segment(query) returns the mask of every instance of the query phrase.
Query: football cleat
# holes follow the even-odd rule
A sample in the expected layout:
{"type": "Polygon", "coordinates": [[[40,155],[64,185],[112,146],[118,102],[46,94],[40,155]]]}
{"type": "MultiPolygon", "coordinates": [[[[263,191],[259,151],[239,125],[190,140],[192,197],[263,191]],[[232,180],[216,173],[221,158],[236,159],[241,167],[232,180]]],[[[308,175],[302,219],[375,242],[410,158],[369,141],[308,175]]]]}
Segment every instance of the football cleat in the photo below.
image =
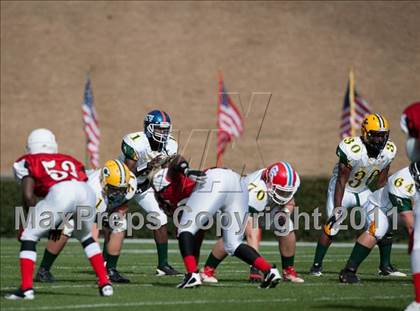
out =
{"type": "Polygon", "coordinates": [[[355,271],[352,271],[348,269],[342,269],[339,275],[339,281],[342,283],[346,283],[350,284],[359,283],[360,281],[355,271]]]}
{"type": "Polygon", "coordinates": [[[310,270],[310,274],[314,276],[318,276],[316,277],[322,276],[322,269],[323,271],[322,265],[316,263],[314,264],[313,265],[310,270]]]}
{"type": "Polygon", "coordinates": [[[199,273],[197,272],[193,273],[186,273],[183,280],[180,284],[177,285],[177,288],[192,288],[200,286],[202,284],[199,273]]]}
{"type": "Polygon", "coordinates": [[[99,291],[100,295],[104,297],[108,297],[113,295],[113,289],[112,285],[108,283],[109,284],[102,285],[104,286],[99,287],[99,291]]]}
{"type": "Polygon", "coordinates": [[[182,275],[182,273],[181,273],[168,264],[167,264],[163,266],[158,266],[156,270],[156,276],[175,276],[182,275]]]}
{"type": "Polygon", "coordinates": [[[251,283],[261,283],[263,279],[263,278],[261,274],[257,268],[251,266],[250,268],[249,281],[251,283]]]}
{"type": "Polygon", "coordinates": [[[35,277],[35,281],[37,282],[44,283],[52,283],[57,281],[50,271],[42,267],[40,267],[35,277]]]}
{"type": "Polygon", "coordinates": [[[129,283],[130,281],[129,279],[124,276],[118,271],[114,268],[109,268],[108,271],[108,275],[110,280],[114,283],[129,283]]]}
{"type": "Polygon", "coordinates": [[[419,303],[415,301],[414,301],[409,305],[408,305],[404,311],[420,311],[420,303],[419,303]]]}
{"type": "Polygon", "coordinates": [[[293,266],[286,267],[288,268],[283,269],[283,274],[282,274],[284,282],[285,281],[289,281],[293,283],[304,283],[304,280],[298,276],[298,275],[293,266]]]}
{"type": "Polygon", "coordinates": [[[381,276],[385,276],[402,277],[406,277],[408,276],[404,273],[399,271],[398,269],[391,265],[388,266],[380,267],[379,268],[378,274],[381,276]]]}
{"type": "Polygon", "coordinates": [[[207,266],[205,266],[200,272],[201,281],[204,283],[218,283],[218,281],[215,277],[215,269],[207,266]]]}
{"type": "Polygon", "coordinates": [[[34,298],[34,291],[32,288],[24,290],[23,290],[19,288],[17,291],[11,294],[7,294],[5,297],[6,299],[11,300],[19,300],[23,299],[28,300],[33,300],[34,298]]]}
{"type": "Polygon", "coordinates": [[[276,287],[279,282],[282,279],[278,270],[274,265],[265,275],[264,279],[260,285],[259,287],[262,288],[272,288],[276,287]]]}

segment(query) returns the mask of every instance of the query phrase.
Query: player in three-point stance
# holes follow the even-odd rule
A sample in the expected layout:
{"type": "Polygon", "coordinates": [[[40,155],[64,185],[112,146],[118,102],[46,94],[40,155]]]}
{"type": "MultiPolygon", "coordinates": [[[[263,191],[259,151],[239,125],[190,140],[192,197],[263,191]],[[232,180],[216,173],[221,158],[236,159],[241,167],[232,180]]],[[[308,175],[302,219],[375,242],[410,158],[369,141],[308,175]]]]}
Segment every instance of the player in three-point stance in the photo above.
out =
{"type": "Polygon", "coordinates": [[[26,299],[34,299],[33,280],[33,275],[36,259],[36,244],[40,238],[48,233],[49,229],[40,222],[43,214],[48,213],[53,216],[51,225],[55,228],[63,221],[65,215],[72,214],[77,225],[74,232],[75,237],[80,241],[89,260],[96,274],[100,295],[110,297],[113,293],[113,288],[108,278],[99,244],[92,238],[91,229],[95,215],[95,195],[91,187],[86,183],[87,179],[83,165],[71,156],[58,153],[55,137],[51,131],[44,129],[36,129],[29,135],[27,143],[27,153],[16,161],[13,166],[15,176],[22,184],[22,190],[24,201],[24,206],[34,217],[32,222],[30,218],[20,237],[21,246],[20,255],[21,285],[15,293],[7,295],[6,298],[11,300],[26,299]],[[43,198],[36,204],[36,197],[43,198]]]}
{"type": "MultiPolygon", "coordinates": [[[[299,277],[294,267],[294,260],[296,245],[296,239],[294,231],[294,226],[290,216],[293,211],[295,206],[294,195],[298,189],[300,182],[299,176],[289,163],[282,161],[271,165],[264,169],[257,170],[244,178],[248,187],[249,204],[249,217],[245,232],[248,244],[258,251],[260,230],[258,223],[251,217],[259,213],[270,212],[273,220],[275,214],[282,213],[281,218],[288,218],[281,221],[285,224],[275,229],[278,236],[279,248],[282,260],[283,276],[284,280],[296,283],[301,283],[305,281],[299,277]]],[[[205,265],[200,274],[203,282],[208,283],[217,283],[215,276],[215,271],[217,267],[227,255],[223,247],[223,240],[219,239],[214,247],[207,260],[205,265]]],[[[262,277],[258,270],[251,266],[250,277],[250,282],[257,282],[262,280],[262,277]]]]}
{"type": "Polygon", "coordinates": [[[235,256],[258,269],[264,273],[264,279],[259,287],[266,288],[275,287],[281,278],[277,269],[266,261],[257,251],[248,245],[242,243],[243,231],[242,224],[246,223],[248,208],[248,196],[247,185],[240,175],[228,169],[216,168],[210,169],[205,172],[190,169],[187,161],[179,155],[165,168],[159,170],[153,176],[153,186],[158,196],[175,209],[181,201],[186,200],[179,223],[178,234],[179,246],[186,270],[184,280],[176,287],[181,288],[187,288],[201,285],[201,280],[198,270],[196,257],[201,247],[196,241],[196,236],[201,226],[208,222],[210,217],[221,211],[230,217],[231,223],[223,229],[223,243],[226,253],[235,256]]]}
{"type": "MultiPolygon", "coordinates": [[[[370,114],[362,121],[361,137],[348,137],[343,139],[338,146],[336,152],[339,160],[334,169],[328,186],[327,209],[328,220],[323,229],[316,248],[313,265],[310,270],[311,275],[322,276],[322,265],[323,259],[335,235],[338,233],[340,224],[344,221],[346,209],[365,204],[371,192],[368,187],[377,178],[377,188],[382,188],[387,181],[389,168],[391,163],[395,157],[397,149],[394,143],[389,140],[389,125],[385,117],[379,114],[370,114]]],[[[390,231],[377,243],[380,251],[380,259],[379,274],[385,276],[407,276],[392,266],[390,258],[392,246],[392,235],[390,231]]]]}

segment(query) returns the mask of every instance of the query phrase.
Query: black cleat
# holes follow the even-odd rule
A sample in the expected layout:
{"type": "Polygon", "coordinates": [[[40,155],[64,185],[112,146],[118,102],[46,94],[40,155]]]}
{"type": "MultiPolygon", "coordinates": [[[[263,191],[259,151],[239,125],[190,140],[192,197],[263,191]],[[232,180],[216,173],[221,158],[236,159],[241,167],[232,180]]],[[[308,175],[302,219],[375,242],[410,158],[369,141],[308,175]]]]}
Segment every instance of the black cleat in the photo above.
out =
{"type": "Polygon", "coordinates": [[[263,277],[259,270],[258,269],[251,266],[250,268],[249,281],[251,283],[261,283],[263,279],[263,277]]]}
{"type": "Polygon", "coordinates": [[[316,277],[322,276],[322,272],[323,270],[322,265],[315,263],[314,263],[310,270],[310,274],[314,276],[318,276],[316,277]]]}
{"type": "Polygon", "coordinates": [[[168,264],[167,264],[163,266],[158,266],[156,270],[156,276],[178,276],[183,274],[181,273],[168,264]]]}
{"type": "Polygon", "coordinates": [[[339,275],[339,281],[342,283],[352,284],[359,283],[360,281],[355,271],[352,271],[348,269],[342,269],[339,275]]]}
{"type": "Polygon", "coordinates": [[[186,273],[183,280],[180,284],[177,285],[177,288],[192,288],[200,286],[202,284],[200,276],[198,272],[194,273],[186,273]]]}
{"type": "Polygon", "coordinates": [[[5,298],[9,300],[23,300],[21,299],[28,300],[33,300],[34,298],[34,291],[32,288],[24,290],[23,290],[19,288],[17,291],[11,294],[6,295],[5,298]]]}
{"type": "Polygon", "coordinates": [[[391,265],[387,265],[389,266],[383,266],[379,267],[379,269],[378,274],[381,276],[386,276],[403,277],[407,277],[407,275],[405,273],[401,272],[395,267],[391,265]]]}
{"type": "Polygon", "coordinates": [[[275,288],[281,279],[281,276],[278,270],[274,264],[273,266],[270,270],[265,273],[264,278],[259,287],[262,288],[275,288]]]}
{"type": "Polygon", "coordinates": [[[108,271],[108,275],[111,282],[116,283],[128,283],[131,281],[114,268],[109,268],[108,271]]]}
{"type": "Polygon", "coordinates": [[[35,277],[35,281],[37,282],[44,283],[53,283],[57,281],[50,271],[42,267],[40,267],[35,277]]]}

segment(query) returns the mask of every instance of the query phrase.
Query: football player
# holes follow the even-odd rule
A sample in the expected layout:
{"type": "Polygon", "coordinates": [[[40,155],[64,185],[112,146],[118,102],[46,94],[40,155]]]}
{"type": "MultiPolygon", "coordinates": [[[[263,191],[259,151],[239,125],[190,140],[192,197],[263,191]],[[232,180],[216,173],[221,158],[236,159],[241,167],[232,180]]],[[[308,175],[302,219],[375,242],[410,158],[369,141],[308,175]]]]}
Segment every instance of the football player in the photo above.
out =
{"type": "Polygon", "coordinates": [[[414,162],[416,161],[420,161],[420,102],[416,102],[407,107],[404,111],[402,115],[400,124],[403,131],[407,136],[406,145],[406,151],[409,159],[414,162]]]}
{"type": "Polygon", "coordinates": [[[339,279],[341,283],[358,283],[359,279],[356,273],[359,266],[365,259],[376,244],[388,232],[389,224],[387,214],[393,207],[397,207],[398,212],[406,227],[408,233],[411,235],[413,231],[414,223],[412,200],[416,193],[416,185],[415,178],[418,177],[417,165],[420,165],[420,162],[413,162],[410,166],[398,171],[389,178],[387,184],[382,188],[372,193],[363,207],[366,217],[366,231],[360,235],[356,243],[344,269],[340,272],[339,279]]]}
{"type": "MultiPolygon", "coordinates": [[[[129,279],[122,275],[117,269],[117,262],[122,248],[123,240],[125,235],[126,223],[125,215],[119,211],[119,208],[128,202],[134,195],[137,187],[136,178],[126,165],[119,160],[108,160],[102,169],[93,170],[88,173],[88,183],[93,189],[96,195],[96,207],[97,219],[103,226],[102,230],[105,238],[104,245],[107,245],[110,251],[106,252],[104,247],[103,255],[110,280],[116,283],[129,283],[129,279]],[[110,220],[108,218],[110,214],[114,217],[110,220]],[[111,220],[113,225],[108,225],[111,220]]],[[[70,226],[65,226],[59,240],[49,239],[41,264],[36,276],[35,280],[39,282],[54,282],[55,278],[50,271],[55,260],[65,245],[67,241],[72,235],[73,231],[70,226]]],[[[92,234],[95,240],[98,240],[99,233],[97,225],[95,221],[92,228],[92,234]]]]}
{"type": "Polygon", "coordinates": [[[87,177],[83,166],[79,161],[68,155],[58,153],[54,134],[46,129],[36,129],[30,133],[27,142],[27,154],[21,157],[13,164],[14,174],[21,183],[25,210],[34,216],[33,221],[29,221],[20,237],[21,246],[20,255],[21,285],[15,293],[6,295],[7,299],[13,300],[26,299],[34,299],[33,280],[33,275],[36,259],[36,242],[50,230],[41,221],[42,217],[47,213],[53,216],[50,220],[55,228],[64,220],[64,215],[73,214],[75,221],[79,226],[75,228],[74,235],[80,241],[96,275],[100,293],[103,297],[113,295],[113,288],[108,278],[99,244],[92,238],[91,229],[95,214],[95,196],[91,187],[86,183],[87,177]],[[36,197],[42,198],[36,204],[36,197]]]}
{"type": "Polygon", "coordinates": [[[120,158],[136,176],[138,185],[134,199],[141,208],[147,213],[154,213],[155,218],[159,221],[160,227],[153,231],[158,255],[158,264],[156,271],[156,276],[175,275],[181,274],[168,263],[168,246],[167,217],[163,210],[160,208],[155,196],[154,190],[150,186],[148,175],[152,166],[167,161],[177,153],[178,145],[176,141],[171,134],[171,121],[169,116],[166,112],[159,110],[152,110],[144,117],[144,131],[127,134],[123,139],[121,148],[122,152],[120,158]]]}
{"type": "Polygon", "coordinates": [[[189,288],[201,285],[201,280],[198,271],[196,258],[200,248],[195,239],[201,225],[205,224],[220,210],[230,217],[230,225],[223,229],[223,242],[225,253],[235,256],[263,272],[265,277],[260,286],[262,288],[268,288],[275,287],[281,278],[277,269],[266,261],[257,251],[248,245],[242,244],[243,234],[242,225],[246,220],[248,208],[248,195],[245,181],[236,173],[231,170],[219,168],[210,169],[205,172],[190,169],[187,161],[178,155],[167,167],[158,171],[153,177],[153,187],[159,197],[174,208],[178,206],[180,202],[186,200],[178,228],[178,234],[179,246],[187,272],[183,281],[176,287],[181,288],[189,288]]]}
{"type": "MultiPolygon", "coordinates": [[[[278,235],[279,249],[282,261],[283,277],[284,280],[296,283],[304,283],[303,279],[299,277],[294,267],[294,260],[296,245],[296,239],[294,231],[294,226],[290,216],[294,209],[295,205],[294,196],[300,184],[300,179],[297,173],[288,162],[282,161],[271,165],[264,169],[258,170],[248,175],[245,179],[248,186],[249,205],[249,217],[245,232],[248,245],[258,251],[259,247],[259,236],[260,232],[258,222],[252,219],[252,215],[256,216],[256,213],[271,212],[273,220],[275,213],[282,213],[281,217],[287,217],[287,220],[282,219],[285,225],[278,228],[278,235]]],[[[223,240],[219,239],[214,247],[207,260],[205,265],[200,274],[203,282],[208,283],[217,283],[215,276],[215,271],[217,267],[227,255],[223,249],[223,240]]],[[[261,274],[254,267],[250,267],[250,282],[258,282],[262,280],[261,274]]]]}
{"type": "MultiPolygon", "coordinates": [[[[357,206],[363,206],[371,193],[368,187],[377,178],[377,188],[382,188],[387,181],[390,164],[395,157],[397,149],[395,144],[389,140],[389,124],[385,117],[379,114],[370,114],[363,119],[361,130],[361,137],[348,137],[343,139],[338,146],[336,152],[339,159],[335,166],[329,183],[327,201],[327,222],[324,226],[316,248],[313,265],[309,272],[315,276],[321,276],[323,259],[333,240],[333,236],[338,233],[339,227],[344,220],[346,209],[357,206]]],[[[390,258],[392,246],[392,234],[388,233],[377,243],[380,251],[380,258],[379,275],[406,276],[391,265],[390,258]]]]}

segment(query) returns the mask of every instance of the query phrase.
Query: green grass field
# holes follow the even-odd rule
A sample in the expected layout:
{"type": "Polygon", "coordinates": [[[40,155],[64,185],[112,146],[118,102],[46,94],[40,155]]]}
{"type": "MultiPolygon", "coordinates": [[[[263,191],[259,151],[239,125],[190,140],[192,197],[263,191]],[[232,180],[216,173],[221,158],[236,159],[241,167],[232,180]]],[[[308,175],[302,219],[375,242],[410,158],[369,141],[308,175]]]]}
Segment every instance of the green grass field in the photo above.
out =
{"type": "MultiPolygon", "coordinates": [[[[401,310],[412,300],[413,293],[410,278],[382,278],[377,275],[378,251],[374,250],[360,270],[361,284],[353,285],[338,284],[337,273],[344,264],[352,247],[332,247],[327,255],[324,266],[325,274],[320,278],[309,276],[307,272],[312,262],[314,246],[298,246],[296,261],[296,268],[305,279],[305,284],[294,284],[282,282],[274,289],[258,289],[256,285],[247,283],[248,266],[235,258],[228,258],[220,267],[218,271],[219,284],[212,286],[204,285],[196,289],[175,289],[176,284],[180,281],[180,277],[154,277],[156,258],[154,245],[151,241],[145,242],[131,241],[125,244],[118,268],[131,279],[131,283],[126,285],[115,285],[113,298],[100,298],[94,281],[95,277],[78,243],[68,243],[64,252],[57,260],[53,272],[59,282],[49,285],[35,283],[36,297],[35,301],[8,301],[3,298],[4,294],[15,289],[19,283],[18,257],[19,245],[15,239],[1,239],[1,310],[64,310],[68,309],[91,310],[105,310],[109,309],[128,310],[179,310],[190,309],[219,311],[228,310],[350,310],[382,311],[401,310]]],[[[405,248],[400,247],[393,250],[393,262],[404,272],[409,273],[409,258],[405,248]]],[[[261,253],[273,263],[282,264],[275,244],[261,247],[261,253]]],[[[176,243],[170,243],[170,260],[174,267],[183,270],[181,258],[176,243]]],[[[201,264],[205,259],[212,245],[206,243],[202,249],[201,264]]],[[[38,262],[40,262],[46,241],[42,241],[38,246],[38,262]]]]}

